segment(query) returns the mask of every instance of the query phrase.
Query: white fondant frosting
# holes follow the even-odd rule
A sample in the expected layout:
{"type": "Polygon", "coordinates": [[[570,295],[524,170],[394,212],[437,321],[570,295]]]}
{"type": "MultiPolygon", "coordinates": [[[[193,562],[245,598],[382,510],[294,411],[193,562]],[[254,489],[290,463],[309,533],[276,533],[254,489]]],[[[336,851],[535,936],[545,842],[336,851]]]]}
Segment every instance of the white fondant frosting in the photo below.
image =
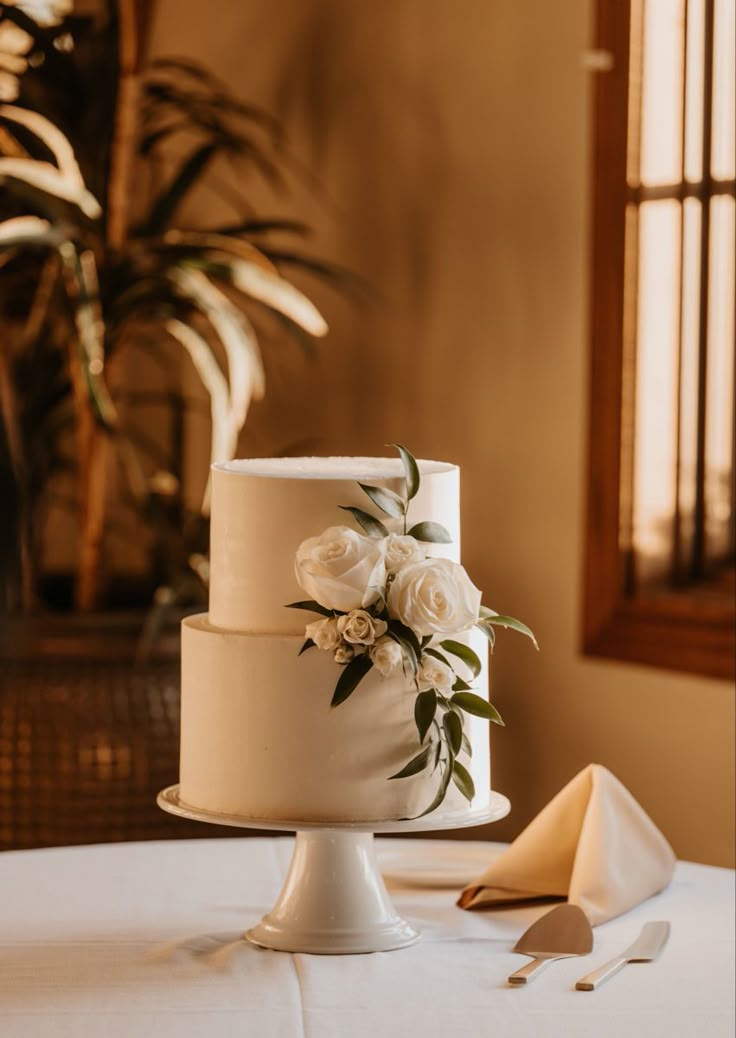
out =
{"type": "MultiPolygon", "coordinates": [[[[182,713],[180,794],[183,801],[194,807],[257,818],[338,821],[396,819],[418,814],[432,802],[440,775],[428,773],[388,782],[420,749],[414,719],[415,690],[405,677],[382,678],[372,670],[346,702],[333,709],[329,704],[340,669],[328,653],[315,649],[298,656],[303,637],[259,635],[218,630],[203,614],[184,620],[182,644],[182,713]]],[[[490,799],[490,772],[487,721],[469,716],[465,726],[474,750],[472,758],[460,757],[473,777],[477,792],[472,808],[482,808],[490,799]]],[[[440,811],[458,812],[468,805],[453,784],[440,811]]],[[[461,637],[485,657],[487,643],[481,632],[473,631],[461,637]]],[[[477,680],[477,694],[487,696],[486,681],[477,680]]]]}

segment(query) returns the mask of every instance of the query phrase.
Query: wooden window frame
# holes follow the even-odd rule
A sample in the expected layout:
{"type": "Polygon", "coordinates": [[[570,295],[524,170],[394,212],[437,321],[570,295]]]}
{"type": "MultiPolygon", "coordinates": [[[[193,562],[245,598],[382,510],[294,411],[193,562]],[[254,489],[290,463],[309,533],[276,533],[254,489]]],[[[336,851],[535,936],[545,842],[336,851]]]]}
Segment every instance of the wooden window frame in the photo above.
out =
{"type": "Polygon", "coordinates": [[[707,586],[671,592],[626,594],[626,559],[619,546],[621,455],[624,354],[624,281],[630,28],[630,3],[626,0],[597,0],[594,47],[613,56],[612,67],[595,75],[593,101],[593,163],[590,317],[590,339],[587,532],[584,577],[583,652],[588,655],[647,664],[662,668],[733,680],[736,676],[736,611],[732,594],[707,590],[707,586]]]}

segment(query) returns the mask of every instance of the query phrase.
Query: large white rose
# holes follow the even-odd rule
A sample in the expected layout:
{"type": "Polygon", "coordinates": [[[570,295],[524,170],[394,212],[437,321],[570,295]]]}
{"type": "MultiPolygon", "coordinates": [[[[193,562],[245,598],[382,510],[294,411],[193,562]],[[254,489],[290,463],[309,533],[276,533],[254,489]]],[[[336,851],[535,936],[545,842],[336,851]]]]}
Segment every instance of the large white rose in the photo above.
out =
{"type": "Polygon", "coordinates": [[[426,556],[426,548],[412,536],[392,533],[385,540],[385,549],[386,567],[389,573],[394,573],[411,563],[423,560],[426,556]]]}
{"type": "Polygon", "coordinates": [[[432,657],[425,657],[417,672],[417,686],[419,691],[425,691],[433,688],[442,693],[450,693],[455,680],[455,674],[448,665],[432,657]]]}
{"type": "Polygon", "coordinates": [[[372,617],[368,612],[362,609],[357,609],[337,619],[337,630],[345,641],[352,644],[373,645],[377,638],[385,634],[388,624],[383,620],[372,617]]]}
{"type": "Polygon", "coordinates": [[[307,539],[298,548],[295,561],[295,572],[298,583],[311,598],[326,608],[347,612],[367,606],[376,601],[383,592],[386,579],[383,541],[369,538],[345,526],[330,527],[319,536],[307,539]]]}
{"type": "Polygon", "coordinates": [[[462,566],[448,559],[427,559],[404,567],[399,570],[389,589],[388,598],[389,613],[410,628],[419,636],[457,633],[467,629],[477,622],[481,603],[481,593],[473,584],[462,566]]]}

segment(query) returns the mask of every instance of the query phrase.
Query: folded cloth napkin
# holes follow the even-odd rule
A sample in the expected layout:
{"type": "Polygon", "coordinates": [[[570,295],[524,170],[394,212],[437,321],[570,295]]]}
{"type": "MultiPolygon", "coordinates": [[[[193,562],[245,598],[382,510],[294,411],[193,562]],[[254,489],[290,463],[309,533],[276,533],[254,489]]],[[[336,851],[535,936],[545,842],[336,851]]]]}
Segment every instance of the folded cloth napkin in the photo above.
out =
{"type": "Polygon", "coordinates": [[[620,915],[666,887],[671,880],[675,863],[675,856],[668,842],[633,796],[613,774],[601,765],[591,764],[573,778],[474,883],[465,888],[457,904],[462,908],[476,909],[540,898],[561,898],[582,908],[594,926],[620,915]]]}

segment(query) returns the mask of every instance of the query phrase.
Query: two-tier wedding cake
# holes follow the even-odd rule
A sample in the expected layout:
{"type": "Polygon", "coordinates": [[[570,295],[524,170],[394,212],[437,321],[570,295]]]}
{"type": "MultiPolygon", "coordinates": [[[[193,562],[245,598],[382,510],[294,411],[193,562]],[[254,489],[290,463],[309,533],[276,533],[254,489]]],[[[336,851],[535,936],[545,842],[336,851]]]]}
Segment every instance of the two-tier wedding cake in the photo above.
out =
{"type": "Polygon", "coordinates": [[[186,618],[182,631],[181,802],[194,808],[257,819],[316,822],[389,820],[417,816],[437,799],[438,785],[444,784],[437,814],[485,808],[491,795],[488,720],[500,719],[488,704],[487,675],[488,623],[508,620],[480,607],[480,596],[460,566],[459,469],[451,464],[423,460],[411,469],[404,458],[298,458],[231,461],[212,468],[210,587],[209,613],[186,618]],[[481,624],[469,623],[443,642],[443,621],[456,609],[447,582],[460,574],[466,582],[461,588],[481,624]],[[342,681],[343,693],[331,699],[333,689],[351,667],[359,680],[342,681]],[[297,608],[289,608],[307,587],[318,590],[297,608]],[[407,532],[407,497],[419,524],[407,532]],[[375,523],[366,513],[375,499],[380,511],[375,523]]]}

